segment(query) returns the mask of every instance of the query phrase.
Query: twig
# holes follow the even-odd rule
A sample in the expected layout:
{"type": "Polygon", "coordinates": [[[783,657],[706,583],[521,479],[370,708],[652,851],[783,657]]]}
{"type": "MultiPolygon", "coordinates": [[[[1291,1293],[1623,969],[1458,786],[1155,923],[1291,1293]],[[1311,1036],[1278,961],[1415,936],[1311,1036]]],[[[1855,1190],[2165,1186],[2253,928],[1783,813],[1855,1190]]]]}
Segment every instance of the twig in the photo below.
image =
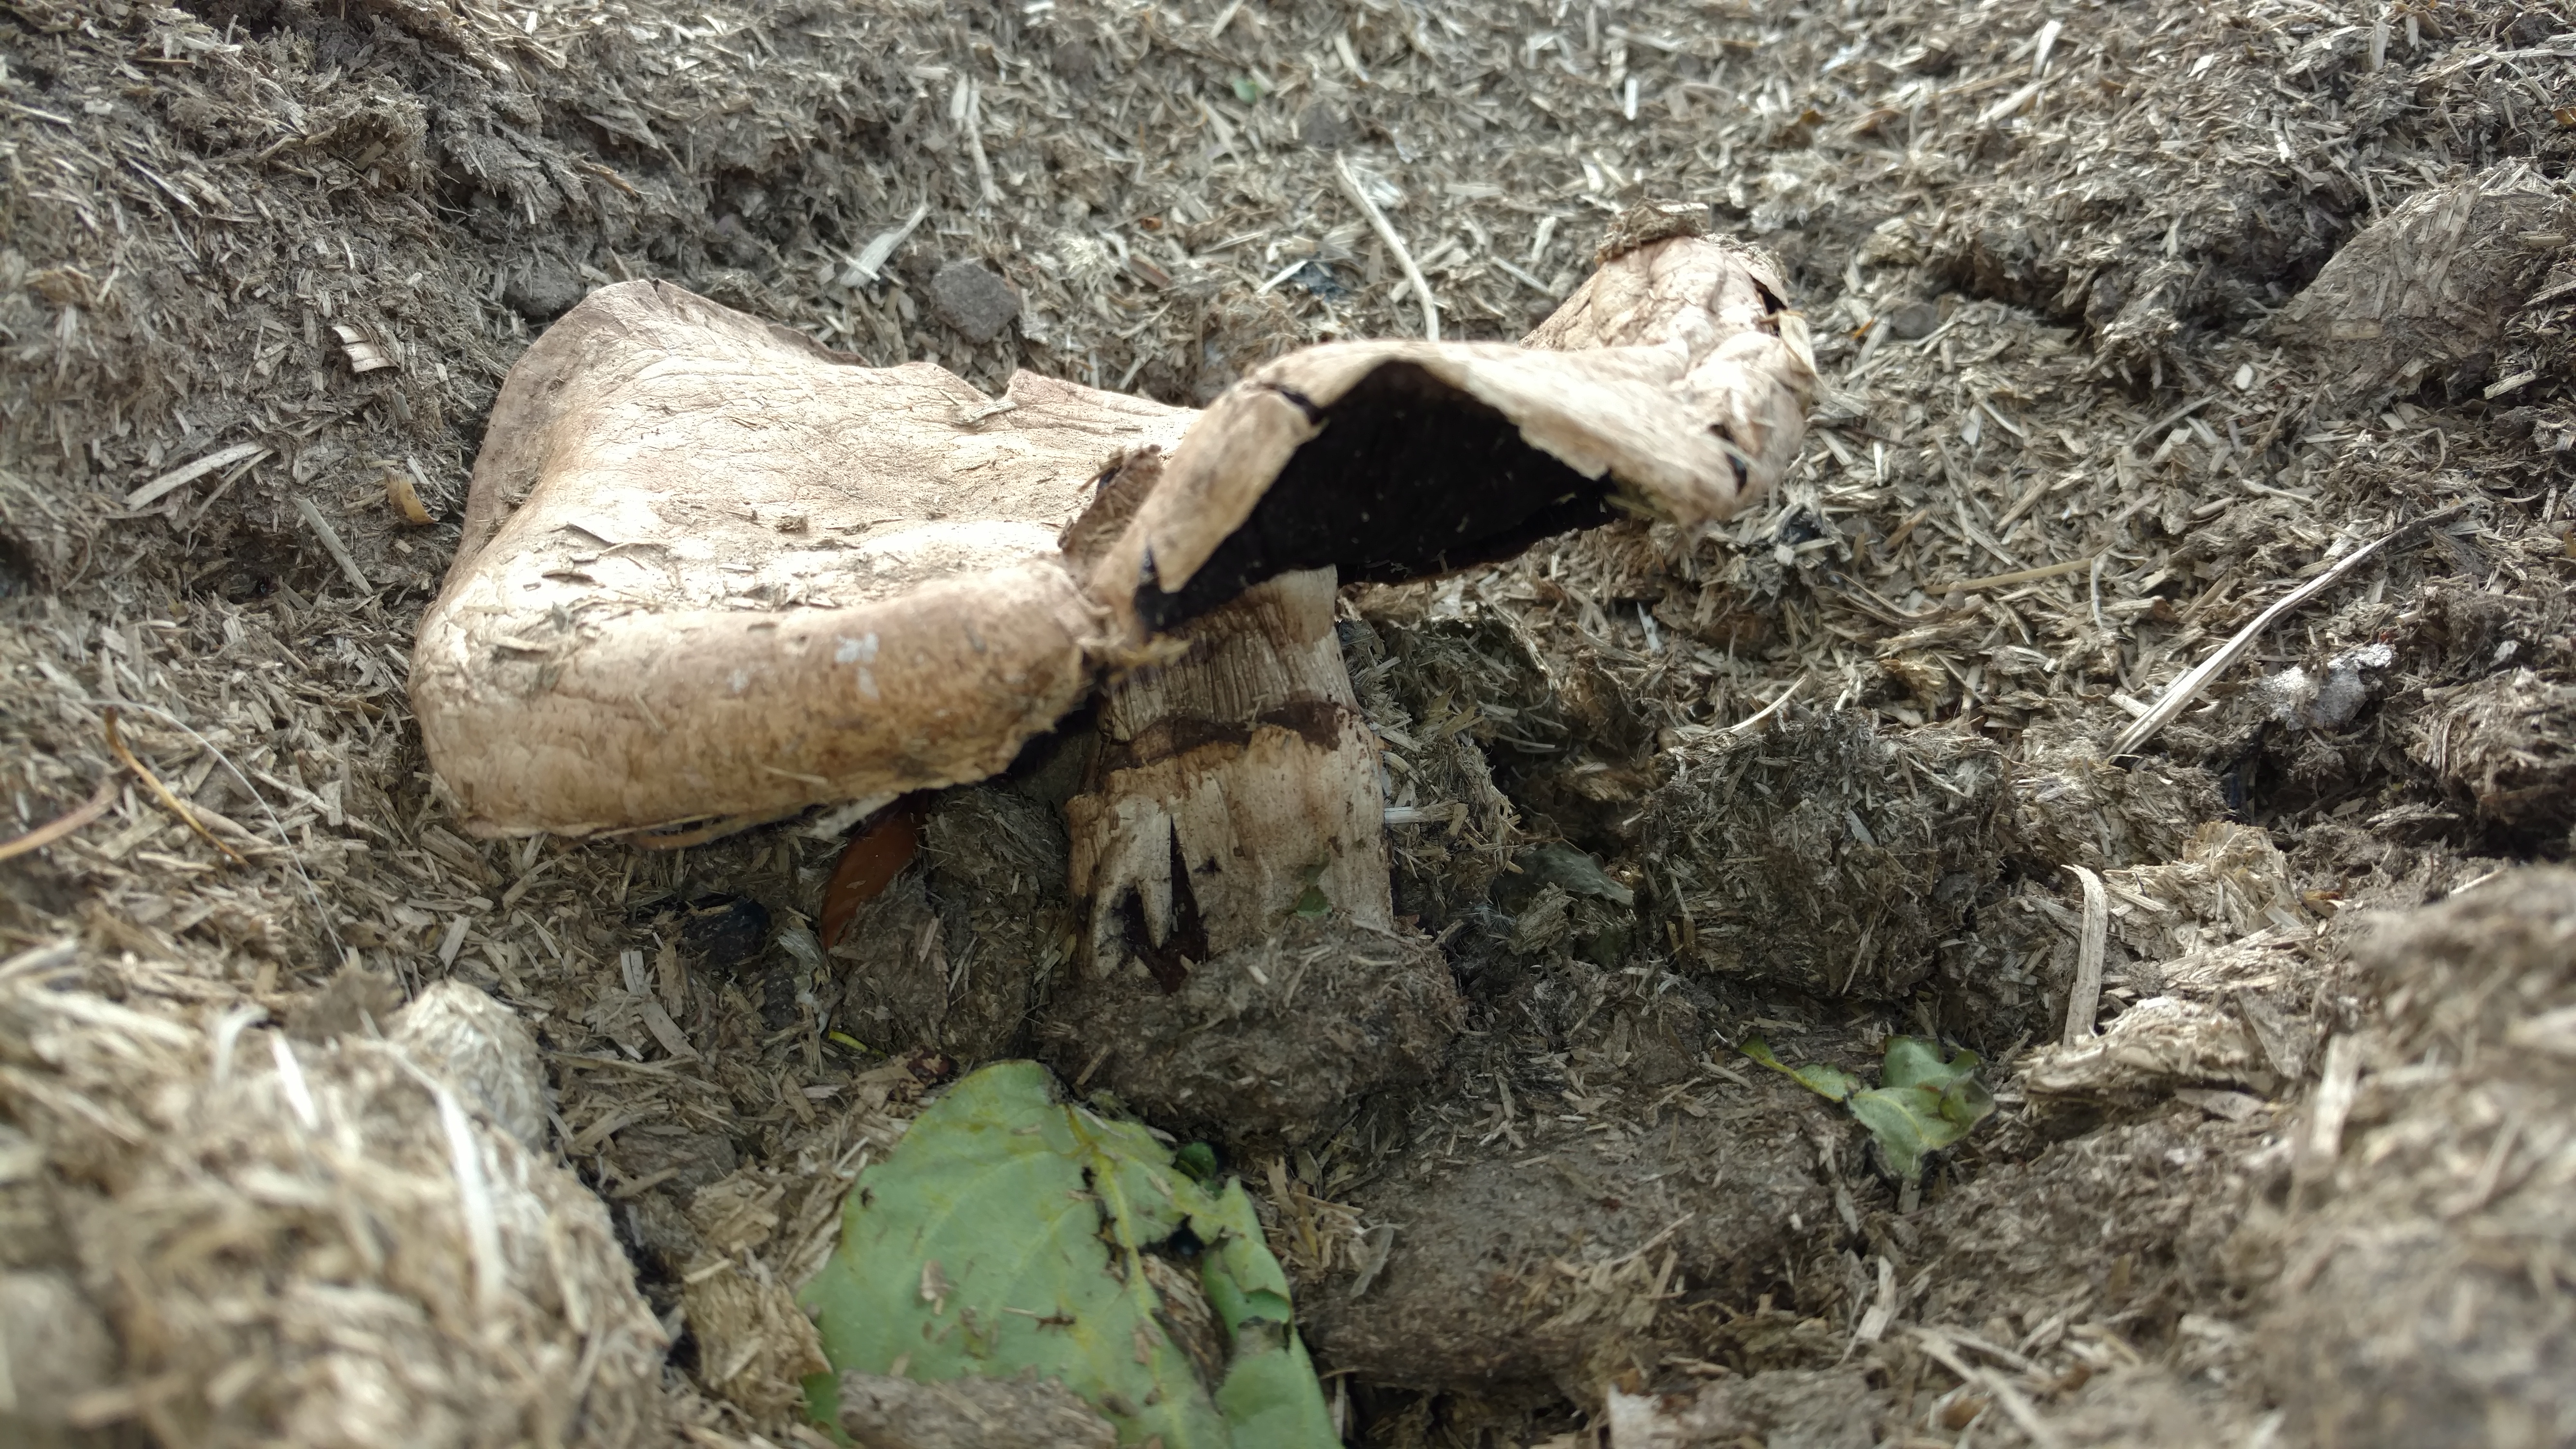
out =
{"type": "Polygon", "coordinates": [[[1808,676],[1803,675],[1755,714],[1731,727],[1731,732],[1740,734],[1750,732],[1783,708],[1808,683],[1808,676]]]}
{"type": "Polygon", "coordinates": [[[2524,1125],[2524,1114],[2518,1106],[2510,1109],[2497,1131],[2485,1161],[2469,1187],[2441,1206],[2443,1218],[2455,1220],[2484,1207],[2494,1196],[2516,1140],[2524,1125]]]}
{"type": "Polygon", "coordinates": [[[2344,1132],[2355,1099],[2363,1058],[2359,1043],[2352,1036],[2338,1035],[2327,1042],[2318,1084],[2310,1100],[2310,1119],[2293,1166],[2293,1182],[2304,1185],[2333,1175],[2344,1132]]]}
{"type": "Polygon", "coordinates": [[[42,848],[66,837],[96,820],[108,810],[117,796],[118,784],[116,775],[110,771],[89,801],[52,821],[5,842],[0,842],[0,860],[6,860],[42,848]]]}
{"type": "Polygon", "coordinates": [[[0,982],[11,981],[21,976],[56,970],[72,965],[77,957],[77,938],[64,938],[56,941],[36,946],[0,960],[0,982]]]}
{"type": "Polygon", "coordinates": [[[349,579],[363,595],[373,593],[373,587],[353,555],[335,530],[308,497],[298,495],[293,501],[296,509],[349,579]]]}
{"type": "Polygon", "coordinates": [[[1426,339],[1437,342],[1440,336],[1438,308],[1431,290],[1404,242],[1380,208],[1370,199],[1344,156],[1336,154],[1335,171],[1342,190],[1360,208],[1380,239],[1394,255],[1404,276],[1421,304],[1426,339]]]}
{"type": "Polygon", "coordinates": [[[2067,1048],[2077,1048],[2092,1040],[2102,984],[2108,920],[2107,894],[2100,877],[2086,867],[2071,865],[2066,868],[2079,878],[2084,898],[2077,973],[2070,992],[2061,1040],[2067,1048]]]}
{"type": "Polygon", "coordinates": [[[2274,603],[2220,647],[2212,656],[2167,687],[2155,704],[2115,741],[2109,753],[2115,759],[2134,754],[2176,717],[2211,681],[2250,650],[2262,633],[2281,617],[2332,586],[2388,544],[2467,510],[2465,502],[2423,516],[2364,546],[2274,603]]]}
{"type": "Polygon", "coordinates": [[[1967,593],[2043,580],[2083,570],[2095,561],[2095,557],[2081,558],[1953,583],[1941,588],[1944,593],[1952,590],[1967,593]]]}
{"type": "Polygon", "coordinates": [[[118,727],[118,709],[110,707],[104,711],[106,744],[118,760],[136,774],[165,806],[207,842],[236,863],[247,867],[250,863],[243,855],[217,838],[201,819],[162,782],[122,741],[118,727]]]}

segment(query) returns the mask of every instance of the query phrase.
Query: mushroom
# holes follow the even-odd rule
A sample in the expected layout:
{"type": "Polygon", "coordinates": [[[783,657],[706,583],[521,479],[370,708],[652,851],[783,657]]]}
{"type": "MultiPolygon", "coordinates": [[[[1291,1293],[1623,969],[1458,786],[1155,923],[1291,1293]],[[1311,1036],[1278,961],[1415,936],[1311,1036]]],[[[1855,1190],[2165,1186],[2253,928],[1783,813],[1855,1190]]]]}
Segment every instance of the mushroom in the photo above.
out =
{"type": "Polygon", "coordinates": [[[999,402],[931,363],[877,369],[661,282],[631,282],[598,290],[545,333],[512,370],[495,405],[466,506],[461,547],[419,634],[410,686],[431,762],[475,834],[632,834],[645,843],[680,844],[820,804],[872,800],[991,776],[1088,694],[1102,621],[1057,553],[1057,534],[1090,500],[1089,480],[1117,449],[1176,440],[1191,413],[1022,373],[999,402]]]}
{"type": "MultiPolygon", "coordinates": [[[[1298,951],[1393,963],[1423,979],[1376,1033],[1416,1067],[1455,1003],[1434,952],[1394,935],[1376,744],[1358,710],[1332,623],[1340,583],[1407,579],[1512,556],[1535,541],[1632,513],[1694,524],[1724,518],[1776,481],[1798,448],[1814,369],[1804,330],[1768,257],[1705,233],[1705,211],[1644,209],[1624,219],[1596,274],[1523,345],[1370,341],[1309,347],[1259,368],[1198,415],[1020,373],[998,403],[927,363],[877,370],[657,282],[604,288],[550,329],[508,377],[478,460],[459,559],[423,626],[411,685],[432,762],[478,833],[617,833],[678,843],[818,805],[871,799],[993,775],[1101,684],[1100,743],[1087,787],[1066,809],[1088,968],[1066,986],[1064,1021],[1123,1024],[1140,1034],[1066,1054],[1078,1079],[1119,1053],[1139,1064],[1188,1049],[1211,1018],[1246,1021],[1243,996],[1196,974],[1219,961],[1257,983],[1291,923],[1298,951]]],[[[1111,1065],[1111,1085],[1148,1106],[1152,1080],[1111,1065]]],[[[1295,1075],[1275,1052],[1252,1075],[1295,1075]]]]}

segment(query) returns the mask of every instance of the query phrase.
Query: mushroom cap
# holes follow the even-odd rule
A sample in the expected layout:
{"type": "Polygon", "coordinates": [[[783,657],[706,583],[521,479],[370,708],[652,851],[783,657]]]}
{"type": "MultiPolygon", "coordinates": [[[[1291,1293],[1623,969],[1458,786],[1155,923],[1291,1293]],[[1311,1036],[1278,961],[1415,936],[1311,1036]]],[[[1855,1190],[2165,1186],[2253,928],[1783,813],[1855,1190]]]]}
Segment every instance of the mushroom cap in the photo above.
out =
{"type": "Polygon", "coordinates": [[[459,553],[416,645],[411,691],[431,762],[474,833],[590,835],[706,826],[674,843],[826,803],[880,799],[993,775],[1081,700],[1098,669],[1136,662],[1151,637],[1285,572],[1334,566],[1345,581],[1392,581],[1486,562],[1626,510],[1693,524],[1727,517],[1774,483],[1796,454],[1815,377],[1804,326],[1767,255],[1719,238],[1678,234],[1616,253],[1524,345],[1370,342],[1311,347],[1266,364],[1200,414],[1020,373],[999,403],[930,363],[879,369],[661,282],[604,287],[556,322],[510,371],[475,467],[459,553]]]}
{"type": "Polygon", "coordinates": [[[585,835],[777,817],[812,804],[879,798],[993,775],[1079,701],[1091,684],[1086,648],[1103,622],[1058,554],[1057,535],[1091,498],[1091,480],[1124,451],[1174,441],[1192,413],[1020,373],[999,406],[962,379],[924,362],[881,370],[663,283],[635,281],[598,290],[546,332],[512,370],[497,400],[471,485],[461,549],[419,632],[410,687],[431,762],[475,833],[585,835]]]}
{"type": "Polygon", "coordinates": [[[1775,483],[1797,454],[1816,374],[1803,318],[1788,308],[1777,264],[1759,251],[1719,238],[1683,234],[1614,255],[1522,345],[1380,341],[1311,346],[1254,370],[1192,424],[1124,533],[1089,567],[1090,588],[1134,639],[1197,616],[1280,572],[1334,566],[1345,581],[1394,581],[1512,556],[1538,539],[1607,521],[1620,509],[1691,525],[1729,517],[1775,483]]]}

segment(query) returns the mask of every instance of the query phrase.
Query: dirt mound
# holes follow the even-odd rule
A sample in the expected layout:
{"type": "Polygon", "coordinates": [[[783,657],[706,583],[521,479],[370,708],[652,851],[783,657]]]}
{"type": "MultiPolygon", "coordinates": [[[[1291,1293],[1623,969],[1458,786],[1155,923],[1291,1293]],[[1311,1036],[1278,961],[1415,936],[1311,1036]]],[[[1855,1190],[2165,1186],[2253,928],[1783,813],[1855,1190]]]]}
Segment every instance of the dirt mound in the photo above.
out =
{"type": "Polygon", "coordinates": [[[11,1350],[11,1375],[38,1427],[137,1416],[161,1442],[247,1445],[284,1432],[310,1443],[496,1444],[537,1437],[598,1446],[652,1442],[664,1432],[659,1366],[668,1338],[635,1289],[603,1203],[550,1153],[536,1048],[518,1018],[471,986],[442,982],[385,1022],[381,1038],[355,1033],[299,1048],[242,1000],[157,993],[151,974],[84,983],[69,945],[12,959],[0,973],[0,1059],[11,1062],[6,1105],[49,1158],[84,1162],[92,1201],[57,1196],[50,1215],[115,1326],[123,1354],[102,1353],[92,1309],[56,1275],[11,1274],[16,1309],[47,1306],[66,1336],[42,1352],[11,1350]],[[190,1001],[222,1008],[201,1023],[179,1008],[190,1001]],[[112,983],[130,996],[122,1005],[94,989],[112,983]],[[489,1392],[505,1379],[524,1386],[512,1396],[489,1392]]]}
{"type": "Polygon", "coordinates": [[[2437,906],[2381,923],[2356,951],[2388,1005],[2388,1030],[2329,1064],[2295,1163],[2307,1206],[2283,1226],[2271,1310],[2262,1321],[2265,1371],[2299,1429],[2319,1442],[2388,1445],[2436,1442],[2545,1445],[2576,1433],[2576,1342],[2569,1338],[2563,1282],[2576,1242],[2564,1205],[2576,1171],[2567,1124],[2576,1099],[2576,871],[2536,868],[2511,871],[2437,906]]]}
{"type": "Polygon", "coordinates": [[[1335,1133],[1381,1093],[1400,1111],[1404,1095],[1435,1076],[1459,1010],[1447,964],[1423,940],[1327,919],[1292,920],[1270,940],[1198,963],[1176,993],[1127,976],[1070,980],[1058,988],[1038,1028],[1039,1048],[1076,1087],[1096,1084],[1156,1121],[1230,1143],[1298,1144],[1335,1133]]]}
{"type": "Polygon", "coordinates": [[[1348,1207],[1369,1225],[1356,1269],[1304,1290],[1316,1353],[1382,1383],[1513,1396],[1551,1390],[1584,1401],[1622,1373],[1648,1374],[1666,1355],[1710,1353],[1705,1325],[1693,1322],[1693,1303],[1744,1303],[1780,1281],[1834,1229],[1835,1191],[1815,1139],[1836,1137],[1821,1104],[1788,1083],[1733,1084],[1707,1078],[1649,1094],[1567,1086],[1568,1115],[1526,1084],[1516,1105],[1504,1083],[1478,1137],[1453,1128],[1437,1156],[1405,1165],[1348,1196],[1348,1207]]]}
{"type": "MultiPolygon", "coordinates": [[[[2349,238],[2388,215],[2433,172],[2388,177],[2379,158],[2417,157],[2433,168],[2533,152],[2563,166],[2567,145],[2554,129],[2517,126],[2512,108],[2533,103],[2511,67],[2482,57],[2539,42],[2562,27],[2539,12],[2483,11],[2354,20],[2297,3],[2190,14],[2105,14],[2092,24],[2067,24],[2040,8],[1920,27],[1896,63],[1923,77],[1975,76],[1983,85],[1939,87],[1974,115],[1945,164],[1960,174],[1937,215],[1882,233],[1872,246],[1903,261],[1920,257],[1960,288],[2079,323],[2095,340],[2097,367],[2179,371],[2209,382],[2190,337],[2264,319],[2318,275],[2349,238]]],[[[2369,308],[2344,320],[2319,299],[2283,312],[2285,322],[2314,314],[2342,340],[2363,339],[2369,308]]],[[[2488,336],[2524,294],[2468,302],[2488,336]]],[[[2453,186],[2409,203],[2451,231],[2453,186]]],[[[2456,382],[2462,393],[2485,385],[2492,348],[2456,382]]],[[[2428,268],[2448,248],[2409,246],[2428,268]]],[[[2454,285],[2463,298],[2481,287],[2464,274],[2454,285]]],[[[2388,376],[2417,358],[2395,357],[2388,376]]]]}
{"type": "Polygon", "coordinates": [[[1647,807],[1646,850],[1666,871],[1663,917],[1679,941],[1678,959],[1701,969],[1823,996],[1901,999],[1930,974],[1939,942],[1957,933],[2000,872],[2009,821],[2003,763],[1980,742],[1937,729],[1882,736],[1860,717],[1799,712],[1770,729],[1702,731],[1668,756],[1673,776],[1647,807]]]}

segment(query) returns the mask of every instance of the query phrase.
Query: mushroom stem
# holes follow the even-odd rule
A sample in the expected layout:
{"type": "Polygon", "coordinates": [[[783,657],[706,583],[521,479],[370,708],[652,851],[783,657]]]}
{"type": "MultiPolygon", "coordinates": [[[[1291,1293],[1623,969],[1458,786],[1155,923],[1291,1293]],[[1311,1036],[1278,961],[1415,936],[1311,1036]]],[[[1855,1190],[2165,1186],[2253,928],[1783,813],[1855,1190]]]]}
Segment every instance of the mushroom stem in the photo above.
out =
{"type": "Polygon", "coordinates": [[[1107,687],[1100,715],[1101,748],[1090,789],[1067,803],[1073,891],[1092,908],[1085,943],[1093,971],[1154,979],[1166,992],[1178,990],[1193,965],[1266,938],[1293,915],[1336,914],[1362,926],[1391,929],[1392,909],[1377,744],[1359,711],[1333,625],[1336,571],[1326,568],[1281,574],[1178,630],[1187,653],[1173,662],[1133,670],[1107,687]]]}

